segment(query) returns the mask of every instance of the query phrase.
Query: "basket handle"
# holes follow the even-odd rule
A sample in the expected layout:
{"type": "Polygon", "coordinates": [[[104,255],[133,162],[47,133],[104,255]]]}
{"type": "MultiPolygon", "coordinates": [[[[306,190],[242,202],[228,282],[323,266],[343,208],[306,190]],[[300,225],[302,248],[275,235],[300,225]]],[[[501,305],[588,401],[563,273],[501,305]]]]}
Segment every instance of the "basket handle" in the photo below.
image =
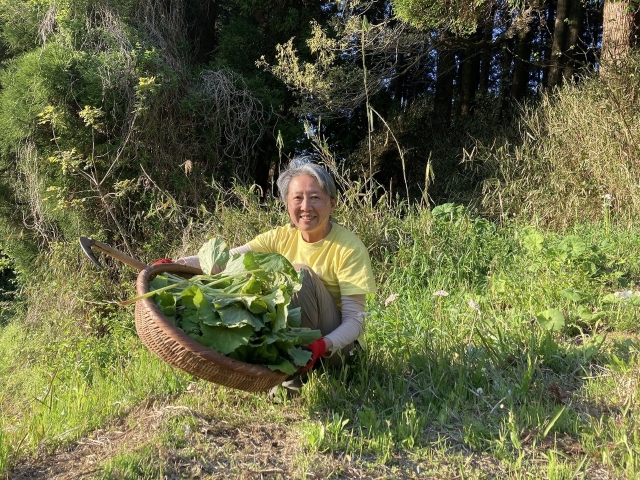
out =
{"type": "Polygon", "coordinates": [[[116,259],[140,271],[145,269],[148,265],[136,259],[131,257],[120,251],[106,244],[93,239],[93,238],[81,236],[79,239],[80,244],[83,251],[92,262],[97,266],[102,269],[104,268],[95,256],[91,248],[94,247],[116,259]]]}

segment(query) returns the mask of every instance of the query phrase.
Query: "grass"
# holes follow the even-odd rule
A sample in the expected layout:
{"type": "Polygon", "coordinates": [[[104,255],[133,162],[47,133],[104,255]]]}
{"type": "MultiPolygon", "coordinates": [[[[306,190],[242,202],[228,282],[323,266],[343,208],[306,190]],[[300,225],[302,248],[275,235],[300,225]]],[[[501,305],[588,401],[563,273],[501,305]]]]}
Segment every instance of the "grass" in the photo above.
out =
{"type": "Polygon", "coordinates": [[[504,218],[536,217],[538,222],[558,228],[567,228],[586,220],[607,224],[607,219],[611,214],[632,224],[639,207],[637,158],[639,141],[639,122],[638,71],[640,67],[640,57],[636,54],[631,56],[622,68],[609,76],[587,79],[579,84],[569,84],[554,92],[541,95],[538,104],[526,106],[518,130],[519,138],[498,141],[487,147],[480,145],[473,155],[477,165],[484,170],[485,180],[483,185],[482,206],[485,212],[504,218]]]}
{"type": "MultiPolygon", "coordinates": [[[[462,206],[447,204],[431,210],[403,205],[391,210],[370,198],[357,210],[339,209],[337,218],[358,233],[372,251],[379,292],[368,298],[367,348],[348,359],[343,369],[314,373],[299,398],[272,405],[263,394],[249,394],[210,384],[173,369],[145,351],[133,331],[132,310],[77,298],[102,292],[103,278],[88,288],[72,273],[84,259],[69,246],[56,252],[59,271],[75,289],[41,288],[38,318],[33,310],[0,329],[1,406],[0,469],[11,478],[22,478],[35,465],[51,474],[63,452],[77,452],[75,471],[87,471],[86,478],[213,478],[263,476],[271,478],[400,478],[444,477],[449,478],[633,478],[638,475],[638,355],[636,290],[640,277],[639,236],[634,228],[587,223],[560,234],[513,222],[499,226],[469,214],[462,206]],[[103,445],[101,458],[90,461],[82,452],[90,440],[103,445]],[[615,292],[633,292],[628,298],[615,292]]],[[[266,208],[263,218],[276,225],[283,218],[276,208],[241,202],[230,223],[219,229],[230,244],[239,244],[254,233],[233,228],[244,208],[266,208]]],[[[194,246],[212,234],[208,226],[189,232],[194,246]]],[[[123,298],[130,297],[129,275],[122,274],[123,286],[113,289],[123,298]]],[[[97,272],[80,272],[85,280],[97,272]]]]}

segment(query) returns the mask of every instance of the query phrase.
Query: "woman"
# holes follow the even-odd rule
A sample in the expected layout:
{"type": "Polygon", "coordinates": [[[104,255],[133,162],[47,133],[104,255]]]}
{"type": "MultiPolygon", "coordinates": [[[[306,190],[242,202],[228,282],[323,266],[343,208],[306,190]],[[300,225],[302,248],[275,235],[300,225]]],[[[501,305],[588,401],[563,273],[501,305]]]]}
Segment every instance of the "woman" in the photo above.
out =
{"type": "MultiPolygon", "coordinates": [[[[363,243],[356,235],[331,220],[331,215],[335,208],[337,199],[337,190],[333,179],[325,169],[303,158],[292,161],[289,167],[280,174],[277,183],[280,197],[286,206],[290,217],[290,225],[275,228],[259,235],[244,245],[231,250],[229,254],[244,253],[249,251],[281,254],[299,270],[303,270],[301,289],[292,298],[291,307],[301,307],[303,327],[320,330],[323,336],[306,347],[312,352],[312,359],[303,371],[310,369],[323,356],[330,363],[336,365],[341,361],[338,351],[347,356],[363,333],[364,323],[365,295],[376,291],[369,255],[363,243]]],[[[298,391],[302,383],[297,379],[293,382],[285,382],[284,386],[291,392],[298,391]]],[[[185,258],[178,262],[199,267],[198,256],[185,258]]]]}

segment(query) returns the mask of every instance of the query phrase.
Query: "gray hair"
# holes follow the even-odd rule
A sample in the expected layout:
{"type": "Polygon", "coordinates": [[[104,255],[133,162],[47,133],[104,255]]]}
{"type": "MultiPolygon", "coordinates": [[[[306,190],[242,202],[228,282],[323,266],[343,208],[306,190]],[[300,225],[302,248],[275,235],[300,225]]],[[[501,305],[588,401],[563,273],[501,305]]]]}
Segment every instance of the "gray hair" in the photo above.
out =
{"type": "Polygon", "coordinates": [[[295,177],[301,175],[308,175],[315,179],[326,194],[332,199],[337,199],[337,190],[335,182],[327,170],[318,164],[312,163],[309,157],[295,157],[290,163],[288,167],[279,176],[277,183],[280,198],[286,206],[290,182],[295,177]]]}

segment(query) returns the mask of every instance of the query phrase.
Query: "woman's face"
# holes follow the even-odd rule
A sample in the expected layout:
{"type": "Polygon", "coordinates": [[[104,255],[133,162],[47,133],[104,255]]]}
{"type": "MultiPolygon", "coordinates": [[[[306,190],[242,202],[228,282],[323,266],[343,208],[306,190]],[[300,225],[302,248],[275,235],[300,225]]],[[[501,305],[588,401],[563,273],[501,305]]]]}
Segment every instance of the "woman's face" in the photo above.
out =
{"type": "Polygon", "coordinates": [[[303,173],[291,179],[287,196],[287,208],[291,220],[301,233],[304,240],[309,243],[314,243],[326,237],[331,230],[329,219],[335,207],[335,201],[321,187],[316,179],[303,173]]]}

